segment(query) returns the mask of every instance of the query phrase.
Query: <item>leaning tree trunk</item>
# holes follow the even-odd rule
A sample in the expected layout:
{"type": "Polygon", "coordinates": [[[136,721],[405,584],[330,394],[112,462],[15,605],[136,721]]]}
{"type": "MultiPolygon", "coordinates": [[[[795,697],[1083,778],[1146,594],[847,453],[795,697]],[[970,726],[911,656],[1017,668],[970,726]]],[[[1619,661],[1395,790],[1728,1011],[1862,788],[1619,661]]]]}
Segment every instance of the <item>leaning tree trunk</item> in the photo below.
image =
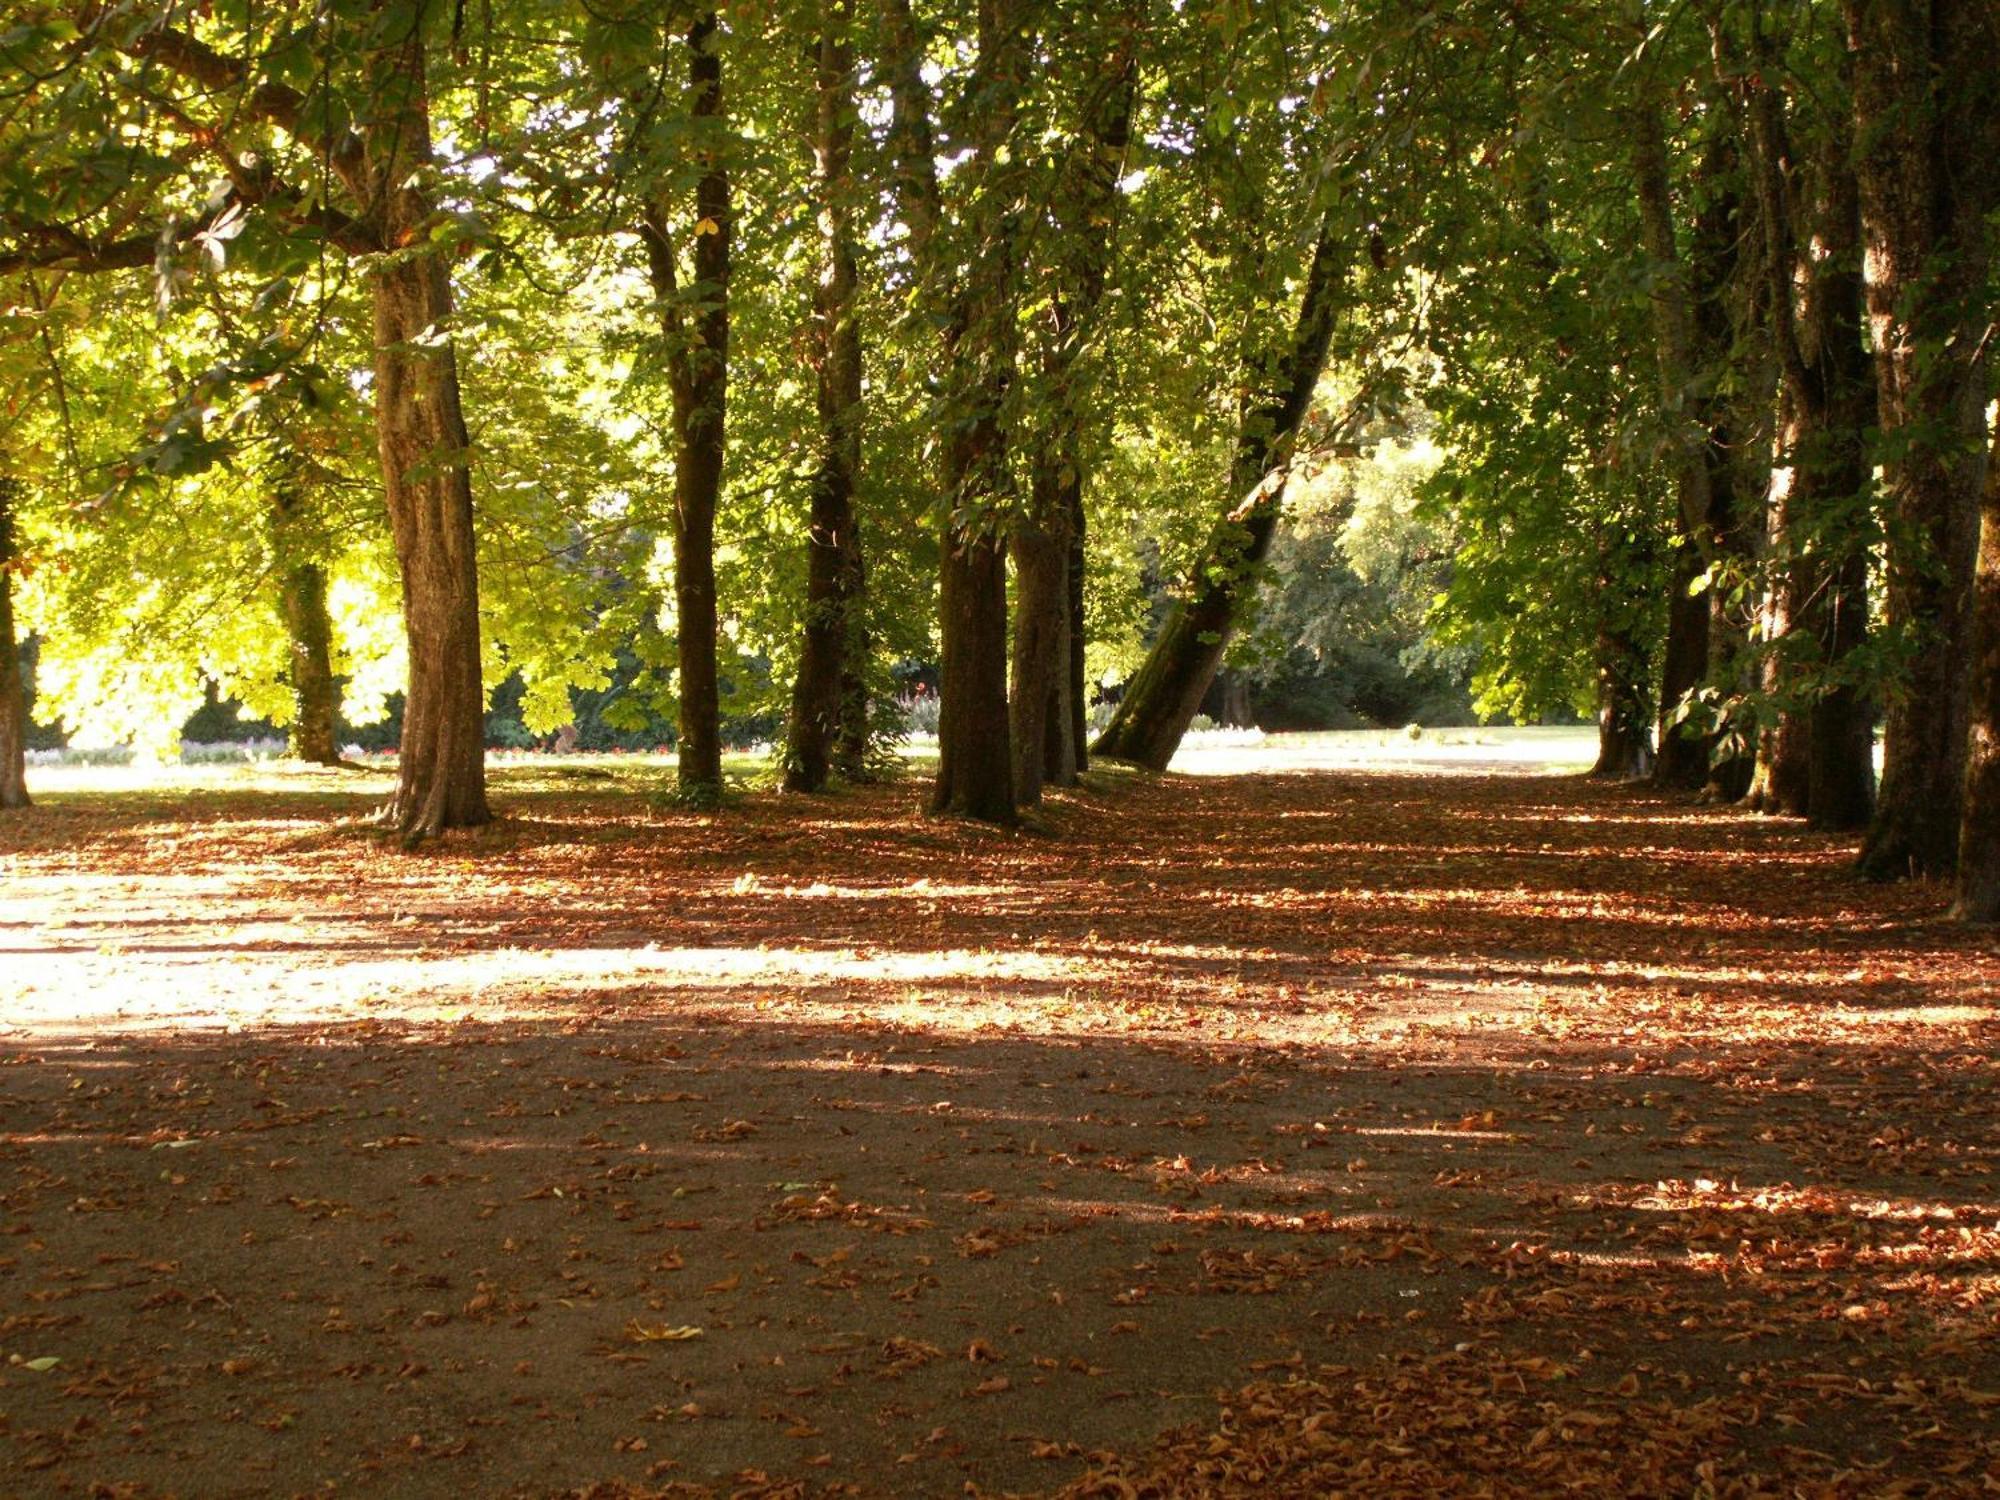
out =
{"type": "MultiPolygon", "coordinates": [[[[642,209],[641,237],[647,251],[649,275],[662,320],[676,444],[673,539],[678,683],[678,788],[682,797],[697,804],[714,804],[722,792],[718,662],[718,606],[714,562],[715,523],[725,460],[731,220],[727,169],[718,142],[704,134],[696,147],[704,162],[696,187],[692,250],[694,281],[684,300],[679,286],[669,207],[664,190],[656,191],[642,209]]],[[[691,114],[698,126],[719,130],[723,109],[720,55],[714,50],[716,14],[701,13],[687,31],[691,114]]]]}
{"type": "Polygon", "coordinates": [[[25,760],[27,725],[26,693],[12,609],[12,585],[15,556],[15,511],[20,488],[19,481],[9,476],[0,476],[0,809],[19,809],[31,805],[25,782],[25,760]]]}
{"type": "Polygon", "coordinates": [[[1974,588],[1970,700],[1970,734],[1960,836],[1956,914],[1961,920],[1986,923],[2000,921],[2000,424],[1996,426],[1983,487],[1980,542],[1974,588]]]}
{"type": "Polygon", "coordinates": [[[822,265],[811,330],[821,454],[812,484],[803,647],[792,699],[785,764],[787,790],[819,792],[835,768],[851,778],[863,773],[867,746],[866,689],[859,670],[863,653],[864,559],[856,524],[855,499],[860,470],[863,360],[858,315],[859,284],[852,221],[853,57],[849,0],[825,0],[816,64],[817,136],[815,149],[822,265]]]}
{"type": "Polygon", "coordinates": [[[1193,571],[1190,594],[1178,604],[1124,694],[1114,716],[1094,748],[1096,754],[1162,771],[1169,764],[1216,672],[1233,631],[1254,594],[1256,570],[1267,553],[1281,515],[1293,447],[1324,367],[1345,281],[1346,260],[1329,213],[1322,222],[1290,347],[1280,365],[1276,396],[1245,411],[1232,466],[1230,507],[1211,535],[1193,571]]]}
{"type": "Polygon", "coordinates": [[[1862,873],[1878,878],[1951,874],[1959,854],[1969,718],[1967,656],[1985,449],[1986,358],[1992,311],[1985,296],[1990,247],[1986,221],[2000,188],[2000,83],[1991,60],[2000,53],[2000,18],[1988,0],[1947,0],[1895,5],[1846,0],[1867,275],[1887,514],[1886,612],[1891,626],[1908,637],[1908,664],[1887,701],[1884,774],[1878,806],[1859,859],[1862,873]]]}

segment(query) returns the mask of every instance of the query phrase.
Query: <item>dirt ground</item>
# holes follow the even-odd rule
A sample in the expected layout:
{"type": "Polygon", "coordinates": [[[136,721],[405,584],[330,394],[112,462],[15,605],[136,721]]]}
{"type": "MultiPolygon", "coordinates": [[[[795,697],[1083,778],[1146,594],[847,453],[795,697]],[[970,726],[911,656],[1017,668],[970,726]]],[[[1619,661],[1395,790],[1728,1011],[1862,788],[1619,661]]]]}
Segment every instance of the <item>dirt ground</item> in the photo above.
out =
{"type": "Polygon", "coordinates": [[[2000,957],[1995,937],[1948,926],[1939,889],[1853,882],[1846,844],[1773,821],[1555,777],[1343,773],[1099,779],[1015,835],[925,819],[918,783],[802,803],[760,793],[715,816],[670,811],[629,776],[591,769],[499,776],[500,824],[405,857],[359,823],[380,784],[342,776],[109,797],[64,796],[0,821],[0,1494],[80,1496],[1201,1495],[1993,1495],[2000,1484],[2000,957]]]}

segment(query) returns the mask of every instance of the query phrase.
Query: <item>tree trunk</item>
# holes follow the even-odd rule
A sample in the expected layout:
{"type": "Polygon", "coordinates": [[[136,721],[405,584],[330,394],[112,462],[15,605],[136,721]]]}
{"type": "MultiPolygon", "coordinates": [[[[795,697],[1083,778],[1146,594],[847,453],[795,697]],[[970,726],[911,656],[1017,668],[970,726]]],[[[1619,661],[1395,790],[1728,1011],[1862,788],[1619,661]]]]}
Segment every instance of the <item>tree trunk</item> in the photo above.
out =
{"type": "Polygon", "coordinates": [[[675,436],[673,539],[678,703],[677,783],[681,797],[697,805],[714,805],[722,793],[718,664],[718,607],[714,563],[715,520],[722,484],[726,444],[731,220],[727,169],[718,140],[707,131],[720,129],[723,110],[720,57],[714,49],[716,14],[703,11],[688,28],[690,113],[698,133],[693,149],[704,165],[695,190],[695,221],[691,232],[694,281],[684,297],[679,286],[670,207],[665,189],[655,189],[642,209],[641,237],[647,251],[649,276],[662,321],[675,436]]]}
{"type": "Polygon", "coordinates": [[[1032,461],[1029,507],[1015,525],[1016,604],[1011,696],[1015,794],[1023,806],[1039,803],[1044,778],[1073,785],[1079,770],[1072,734],[1072,640],[1081,636],[1083,620],[1073,610],[1071,526],[1082,509],[1085,413],[1079,390],[1081,360],[1095,330],[1111,267],[1120,178],[1128,145],[1137,77],[1138,10],[1129,9],[1119,17],[1120,33],[1106,55],[1102,76],[1090,80],[1085,115],[1061,167],[1047,230],[1054,247],[1045,279],[1052,287],[1042,368],[1044,418],[1032,461]]]}
{"type": "Polygon", "coordinates": [[[2000,185],[2000,23],[1989,0],[1948,0],[1892,5],[1846,0],[1867,276],[1866,297],[1874,352],[1887,519],[1886,613],[1891,626],[1906,636],[1908,666],[1889,693],[1882,792],[1858,862],[1874,878],[1950,874],[1957,862],[1966,774],[1971,597],[1985,457],[1986,355],[1991,309],[1985,297],[1990,251],[1986,222],[2000,185]]]}
{"type": "Polygon", "coordinates": [[[1663,113],[1658,97],[1650,97],[1631,112],[1631,148],[1642,238],[1657,275],[1651,298],[1662,413],[1672,439],[1681,523],[1693,549],[1677,565],[1666,662],[1674,697],[1663,692],[1661,750],[1653,775],[1659,784],[1702,788],[1710,797],[1734,799],[1749,788],[1750,754],[1727,750],[1726,728],[1684,721],[1670,729],[1667,721],[1684,710],[1684,697],[1705,679],[1723,683],[1738,672],[1748,625],[1730,612],[1715,573],[1749,568],[1750,536],[1736,474],[1737,422],[1719,376],[1730,360],[1734,332],[1726,298],[1741,235],[1733,140],[1718,127],[1697,167],[1699,205],[1685,263],[1677,245],[1663,113]],[[1712,576],[1696,602],[1680,597],[1706,570],[1712,576]],[[1691,611],[1697,601],[1708,617],[1697,631],[1691,611]],[[1704,652],[1698,668],[1691,658],[1697,632],[1704,652]]]}
{"type": "Polygon", "coordinates": [[[1755,186],[1763,225],[1763,270],[1772,309],[1771,341],[1783,379],[1783,403],[1790,416],[1777,446],[1784,483],[1773,485],[1772,545],[1776,557],[1770,663],[1779,680],[1767,683],[1786,704],[1761,790],[1772,809],[1805,814],[1821,830],[1844,831],[1865,827],[1874,808],[1873,708],[1854,668],[1868,631],[1866,508],[1872,480],[1865,435],[1875,419],[1874,389],[1863,339],[1859,208],[1850,133],[1836,120],[1820,139],[1814,165],[1819,197],[1810,247],[1799,245],[1794,210],[1793,148],[1776,79],[1782,74],[1761,32],[1748,110],[1755,186]],[[1806,678],[1806,693],[1794,691],[1788,678],[1806,678]]]}
{"type": "Polygon", "coordinates": [[[860,467],[863,360],[857,307],[859,285],[852,226],[850,161],[855,113],[852,95],[853,59],[849,0],[824,0],[816,65],[817,139],[815,148],[822,264],[811,331],[821,454],[812,485],[803,648],[792,700],[785,765],[786,789],[817,793],[836,768],[851,778],[862,774],[867,751],[866,688],[858,669],[862,654],[865,569],[854,509],[860,467]]]}
{"type": "Polygon", "coordinates": [[[1690,722],[1675,720],[1685,700],[1701,685],[1709,658],[1710,611],[1706,595],[1690,592],[1704,566],[1698,549],[1684,538],[1673,554],[1666,637],[1663,648],[1658,714],[1658,747],[1650,778],[1657,787],[1696,791],[1706,782],[1709,750],[1705,739],[1690,722]]]}
{"type": "Polygon", "coordinates": [[[1755,772],[1745,801],[1754,811],[1804,817],[1810,786],[1810,745],[1801,681],[1811,662],[1801,660],[1799,621],[1807,605],[1803,563],[1790,555],[1796,525],[1792,502],[1796,484],[1794,460],[1800,425],[1796,396],[1788,384],[1780,390],[1779,410],[1773,438],[1774,456],[1765,509],[1767,530],[1766,581],[1758,628],[1763,650],[1759,687],[1772,707],[1770,720],[1759,731],[1755,772]]]}
{"type": "Polygon", "coordinates": [[[1033,458],[1028,510],[1015,524],[1010,538],[1015,580],[1015,624],[1011,667],[1010,722],[1014,792],[1019,806],[1039,805],[1050,758],[1049,727],[1066,723],[1058,685],[1067,678],[1069,651],[1068,525],[1072,511],[1065,481],[1074,479],[1074,453],[1048,450],[1046,433],[1043,447],[1033,458]]]}
{"type": "Polygon", "coordinates": [[[1633,610],[1624,596],[1623,579],[1644,573],[1651,565],[1646,544],[1622,541],[1613,525],[1605,525],[1599,533],[1600,587],[1596,649],[1599,755],[1589,774],[1593,778],[1623,781],[1645,778],[1653,768],[1652,705],[1648,702],[1649,668],[1647,646],[1634,628],[1633,610]]]}
{"type": "MultiPolygon", "coordinates": [[[[491,819],[484,783],[484,725],[473,508],[454,346],[432,341],[451,324],[452,300],[446,269],[438,257],[423,255],[381,266],[372,277],[375,331],[375,414],[385,493],[401,574],[409,662],[397,792],[382,818],[410,845],[447,828],[479,826],[491,819]]],[[[410,221],[420,222],[429,212],[411,204],[410,221]]]]}
{"type": "Polygon", "coordinates": [[[280,584],[281,604],[289,647],[293,716],[288,735],[288,753],[293,759],[331,767],[340,763],[337,729],[339,696],[331,662],[331,624],[327,601],[327,575],[322,565],[306,563],[284,569],[280,584]]]}
{"type": "Polygon", "coordinates": [[[1997,423],[1983,486],[1980,542],[1974,588],[1970,698],[1970,729],[1954,915],[1962,921],[1985,923],[2000,921],[2000,427],[1997,423]]]}
{"type": "Polygon", "coordinates": [[[12,587],[16,549],[15,511],[21,483],[10,476],[0,476],[0,809],[20,809],[32,805],[25,783],[25,757],[27,730],[26,694],[12,608],[12,587]]]}
{"type": "Polygon", "coordinates": [[[293,536],[292,520],[299,500],[289,484],[281,480],[274,489],[270,520],[272,545],[277,556],[279,612],[288,643],[288,674],[292,699],[292,718],[288,733],[288,755],[295,760],[330,766],[339,764],[338,729],[339,694],[332,666],[332,625],[328,609],[326,570],[317,563],[294,560],[300,543],[293,536]]]}
{"type": "Polygon", "coordinates": [[[1281,514],[1293,446],[1325,365],[1345,276],[1345,259],[1330,214],[1322,222],[1290,347],[1281,363],[1275,396],[1246,410],[1232,463],[1230,508],[1212,533],[1194,570],[1190,592],[1175,608],[1124,695],[1093,753],[1163,771],[1170,762],[1217,670],[1232,633],[1254,591],[1257,568],[1268,551],[1281,514]]]}
{"type": "Polygon", "coordinates": [[[940,258],[935,241],[943,206],[930,121],[930,96],[908,0],[890,0],[884,12],[893,113],[890,140],[900,204],[925,294],[942,312],[941,491],[939,766],[933,802],[936,811],[1007,824],[1016,817],[1007,697],[1005,506],[1009,478],[1002,408],[1013,373],[1017,341],[1014,276],[1018,156],[1006,150],[1029,57],[1024,28],[1011,0],[983,0],[979,8],[979,57],[971,159],[961,169],[969,208],[963,244],[940,258]]]}
{"type": "Polygon", "coordinates": [[[374,403],[384,489],[401,575],[409,663],[397,791],[381,817],[409,846],[447,828],[479,826],[491,820],[484,779],[484,713],[474,513],[452,323],[453,298],[446,262],[436,253],[400,248],[424,243],[436,213],[419,174],[432,158],[422,29],[413,22],[408,33],[376,54],[383,87],[382,115],[367,132],[368,171],[381,190],[382,243],[397,252],[370,269],[374,330],[374,403]]]}
{"type": "Polygon", "coordinates": [[[1067,685],[1063,700],[1068,715],[1064,742],[1052,750],[1046,768],[1051,780],[1063,785],[1062,768],[1067,765],[1072,780],[1081,776],[1088,762],[1089,685],[1087,681],[1087,629],[1085,617],[1086,563],[1086,519],[1083,491],[1079,485],[1072,493],[1071,532],[1067,582],[1069,592],[1067,685]]]}
{"type": "MultiPolygon", "coordinates": [[[[1746,586],[1757,570],[1756,539],[1761,516],[1749,499],[1768,489],[1768,432],[1758,441],[1775,400],[1775,369],[1770,359],[1757,355],[1756,325],[1769,318],[1760,278],[1739,276],[1744,245],[1761,237],[1764,227],[1743,199],[1739,130],[1728,113],[1718,112],[1698,167],[1688,260],[1695,341],[1690,388],[1692,414],[1703,435],[1709,505],[1703,529],[1713,578],[1706,592],[1711,615],[1706,681],[1738,703],[1748,688],[1751,611],[1738,601],[1755,596],[1746,586]]],[[[1755,763],[1754,733],[1745,733],[1741,710],[1725,706],[1710,729],[1703,797],[1707,801],[1736,802],[1748,791],[1755,763]]]]}

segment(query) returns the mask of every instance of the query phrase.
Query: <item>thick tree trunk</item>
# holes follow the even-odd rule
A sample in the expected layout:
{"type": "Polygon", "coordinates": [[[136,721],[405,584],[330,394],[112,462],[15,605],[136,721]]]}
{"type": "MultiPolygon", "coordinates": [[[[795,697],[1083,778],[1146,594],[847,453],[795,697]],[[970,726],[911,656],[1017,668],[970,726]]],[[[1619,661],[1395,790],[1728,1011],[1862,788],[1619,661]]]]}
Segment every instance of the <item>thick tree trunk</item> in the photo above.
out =
{"type": "Polygon", "coordinates": [[[31,805],[25,782],[25,759],[27,727],[26,693],[12,608],[12,588],[16,550],[16,513],[20,483],[10,476],[0,476],[0,809],[21,809],[31,805]]]}
{"type": "Polygon", "coordinates": [[[824,0],[815,74],[817,106],[816,172],[822,264],[811,329],[821,450],[812,488],[803,648],[792,700],[785,764],[785,786],[794,791],[819,792],[835,769],[852,778],[862,773],[867,752],[866,689],[861,677],[865,569],[854,509],[860,469],[863,361],[858,315],[859,283],[852,225],[850,160],[855,116],[852,92],[853,59],[849,0],[824,0]]]}
{"type": "MultiPolygon", "coordinates": [[[[673,534],[678,681],[678,785],[681,796],[697,804],[714,804],[722,792],[718,664],[718,608],[714,562],[715,520],[722,485],[726,443],[731,222],[728,172],[719,146],[712,137],[701,140],[703,171],[696,184],[692,252],[694,281],[685,307],[679,294],[667,205],[659,194],[647,205],[644,235],[652,283],[665,321],[676,446],[673,534]]],[[[716,14],[702,12],[688,29],[690,111],[697,128],[719,128],[723,108],[720,55],[714,50],[716,14]]]]}
{"type": "Polygon", "coordinates": [[[1772,545],[1776,557],[1770,663],[1778,673],[1809,677],[1808,702],[1795,713],[1789,681],[1767,683],[1787,705],[1762,786],[1772,810],[1803,813],[1821,829],[1844,831],[1866,826],[1874,807],[1873,709],[1853,667],[1868,631],[1865,509],[1872,480],[1865,435],[1875,419],[1874,388],[1862,335],[1863,286],[1859,262],[1860,216],[1850,134],[1838,122],[1824,131],[1814,164],[1819,196],[1810,247],[1800,245],[1795,231],[1793,153],[1776,65],[1759,33],[1759,68],[1748,99],[1753,176],[1763,227],[1763,270],[1772,309],[1771,341],[1784,382],[1785,423],[1777,446],[1783,484],[1773,484],[1772,545]]]}
{"type": "Polygon", "coordinates": [[[1986,360],[1992,310],[1985,297],[1990,248],[1986,222],[2000,185],[2000,24],[1990,0],[1947,0],[1895,5],[1845,0],[1854,89],[1860,191],[1887,514],[1886,612],[1890,625],[1908,638],[1908,665],[1889,694],[1882,792],[1859,859],[1862,872],[1875,878],[1950,874],[1957,862],[1966,764],[1970,604],[1985,453],[1986,360]]]}
{"type": "Polygon", "coordinates": [[[1275,396],[1248,409],[1244,416],[1230,477],[1231,503],[1195,566],[1189,595],[1176,606],[1125,693],[1093,753],[1164,771],[1197,711],[1255,586],[1257,568],[1267,553],[1281,515],[1293,446],[1323,370],[1345,282],[1346,257],[1329,216],[1322,222],[1289,350],[1281,363],[1275,396]]]}
{"type": "Polygon", "coordinates": [[[1970,735],[1960,836],[1956,914],[1960,920],[1984,923],[2000,921],[2000,425],[1996,427],[1983,487],[1980,543],[1974,586],[1970,700],[1970,735]]]}
{"type": "Polygon", "coordinates": [[[968,92],[977,98],[970,160],[962,169],[969,212],[962,246],[940,259],[935,235],[943,215],[922,51],[907,0],[888,0],[884,15],[894,119],[889,134],[899,200],[926,297],[941,311],[944,438],[941,447],[940,678],[939,769],[933,798],[936,811],[1006,824],[1016,817],[1007,697],[1005,526],[1008,462],[1002,408],[1016,357],[1015,268],[1017,156],[1006,150],[1030,56],[1019,7],[1008,0],[981,0],[977,75],[968,92]]]}
{"type": "Polygon", "coordinates": [[[1006,692],[1007,640],[1005,546],[999,537],[962,527],[950,527],[943,538],[946,555],[941,568],[940,764],[933,805],[938,812],[1003,824],[1015,819],[1006,692]]]}
{"type": "MultiPolygon", "coordinates": [[[[372,278],[375,325],[375,412],[385,494],[401,572],[409,665],[396,795],[382,817],[409,845],[447,828],[478,826],[491,819],[484,783],[484,725],[473,508],[454,347],[436,336],[451,326],[452,298],[444,263],[433,255],[421,255],[380,266],[372,278]]],[[[409,204],[406,223],[428,219],[427,205],[409,204]]]]}
{"type": "MultiPolygon", "coordinates": [[[[409,662],[397,790],[382,819],[410,845],[448,828],[477,826],[491,820],[484,779],[484,710],[473,502],[452,324],[453,298],[446,263],[439,254],[402,249],[372,269],[375,419],[385,496],[401,574],[409,662]]],[[[421,25],[378,53],[384,115],[368,127],[367,168],[381,195],[382,244],[393,248],[421,244],[436,214],[419,174],[432,158],[421,25]]]]}

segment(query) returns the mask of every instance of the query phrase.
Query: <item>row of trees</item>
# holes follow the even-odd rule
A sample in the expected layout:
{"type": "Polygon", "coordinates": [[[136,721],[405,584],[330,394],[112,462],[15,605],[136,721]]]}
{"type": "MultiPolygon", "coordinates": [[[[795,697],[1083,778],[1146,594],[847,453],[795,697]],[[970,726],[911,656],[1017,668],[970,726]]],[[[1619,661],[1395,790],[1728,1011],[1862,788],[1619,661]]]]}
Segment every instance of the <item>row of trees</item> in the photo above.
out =
{"type": "MultiPolygon", "coordinates": [[[[785,782],[803,792],[869,773],[890,660],[935,660],[941,685],[939,809],[1002,822],[1081,772],[1094,669],[1167,599],[1095,753],[1164,767],[1229,653],[1247,651],[1259,578],[1299,558],[1286,498],[1414,433],[1435,452],[1401,517],[1404,571],[1438,580],[1430,652],[1474,661],[1483,705],[1527,716],[1587,706],[1599,716],[1603,774],[1639,775],[1866,833],[1862,862],[1875,875],[1959,873],[1966,915],[2000,916],[2000,522],[1988,464],[1994,213],[2000,201],[2000,23],[1989,1],[1483,0],[1396,8],[1042,0],[767,0],[735,6],[351,0],[26,4],[0,39],[0,274],[8,278],[6,567],[43,642],[42,688],[77,715],[209,680],[300,725],[300,748],[330,756],[335,703],[405,672],[400,786],[386,817],[409,840],[487,819],[481,722],[490,683],[521,672],[531,722],[564,723],[574,690],[672,701],[686,796],[719,795],[724,704],[749,689],[785,700],[785,782]],[[401,648],[377,624],[385,594],[401,605],[401,648]],[[1876,715],[1887,715],[1881,795],[1872,768],[1876,715]]],[[[22,733],[13,679],[0,681],[0,752],[22,733]]]]}

